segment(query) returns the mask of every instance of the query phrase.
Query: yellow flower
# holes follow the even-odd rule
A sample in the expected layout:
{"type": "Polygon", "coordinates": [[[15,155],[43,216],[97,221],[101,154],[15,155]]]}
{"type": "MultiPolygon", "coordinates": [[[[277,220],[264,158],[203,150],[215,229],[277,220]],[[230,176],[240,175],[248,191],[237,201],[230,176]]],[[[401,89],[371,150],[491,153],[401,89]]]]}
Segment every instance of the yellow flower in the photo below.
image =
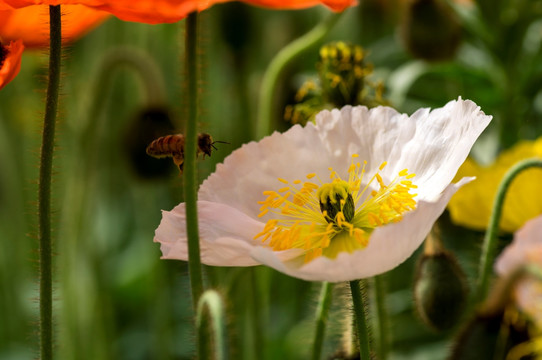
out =
{"type": "MultiPolygon", "coordinates": [[[[477,179],[461,188],[452,198],[448,206],[453,223],[479,230],[483,230],[487,227],[497,189],[505,174],[512,166],[522,160],[537,157],[542,158],[542,137],[535,141],[523,141],[500,154],[495,163],[488,167],[483,167],[475,163],[472,159],[468,159],[460,168],[456,176],[456,180],[466,176],[475,176],[477,179]]],[[[513,181],[507,193],[504,204],[502,217],[499,226],[501,230],[511,233],[519,229],[528,220],[542,213],[542,169],[533,168],[520,173],[513,181]]]]}

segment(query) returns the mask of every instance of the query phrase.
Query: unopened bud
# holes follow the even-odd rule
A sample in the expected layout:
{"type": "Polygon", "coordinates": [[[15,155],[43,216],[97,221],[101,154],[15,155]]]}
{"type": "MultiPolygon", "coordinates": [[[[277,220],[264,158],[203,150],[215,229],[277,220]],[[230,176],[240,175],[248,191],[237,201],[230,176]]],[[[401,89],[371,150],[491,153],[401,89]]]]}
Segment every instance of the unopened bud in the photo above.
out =
{"type": "Polygon", "coordinates": [[[403,17],[402,30],[402,37],[406,47],[413,56],[426,60],[431,61],[447,60],[453,57],[460,43],[461,33],[460,25],[454,14],[452,9],[442,0],[409,0],[406,11],[403,17]]]}
{"type": "Polygon", "coordinates": [[[166,108],[156,107],[152,107],[139,110],[130,123],[125,136],[125,151],[128,157],[128,161],[136,173],[140,177],[149,179],[162,177],[168,175],[172,169],[170,164],[148,156],[146,152],[147,145],[156,138],[165,135],[173,133],[174,129],[169,113],[166,108]]]}
{"type": "Polygon", "coordinates": [[[466,282],[465,276],[454,256],[451,253],[441,250],[435,253],[424,254],[420,259],[417,265],[414,288],[414,298],[417,311],[421,318],[427,325],[436,330],[441,331],[449,329],[454,326],[461,316],[466,304],[468,290],[466,282]]]}

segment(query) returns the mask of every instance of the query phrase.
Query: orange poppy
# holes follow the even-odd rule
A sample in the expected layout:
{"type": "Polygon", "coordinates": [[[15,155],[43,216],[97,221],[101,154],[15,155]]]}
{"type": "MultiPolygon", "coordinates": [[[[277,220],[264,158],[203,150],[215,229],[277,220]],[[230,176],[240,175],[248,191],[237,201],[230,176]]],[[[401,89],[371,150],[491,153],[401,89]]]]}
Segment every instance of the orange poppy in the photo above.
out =
{"type": "MultiPolygon", "coordinates": [[[[48,7],[44,6],[30,6],[18,9],[5,10],[6,6],[2,7],[2,2],[0,2],[0,37],[5,40],[16,40],[21,39],[27,48],[38,47],[46,47],[49,43],[49,16],[48,7]]],[[[67,5],[62,8],[62,32],[63,42],[69,42],[83,35],[106,19],[110,14],[106,12],[93,9],[80,5],[67,5]]]]}
{"type": "Polygon", "coordinates": [[[12,80],[18,73],[20,69],[22,53],[24,48],[23,42],[20,40],[16,41],[10,41],[9,45],[4,45],[0,42],[0,90],[12,80]]]}
{"type": "MultiPolygon", "coordinates": [[[[10,7],[17,8],[40,4],[51,5],[81,4],[96,9],[106,11],[114,15],[123,20],[147,23],[169,23],[178,21],[182,19],[192,12],[204,10],[217,3],[227,2],[232,0],[116,0],[112,0],[108,1],[104,0],[0,0],[10,7]]],[[[335,11],[341,11],[355,4],[357,0],[244,0],[244,2],[254,5],[280,9],[292,9],[305,8],[321,4],[325,5],[335,11]]]]}

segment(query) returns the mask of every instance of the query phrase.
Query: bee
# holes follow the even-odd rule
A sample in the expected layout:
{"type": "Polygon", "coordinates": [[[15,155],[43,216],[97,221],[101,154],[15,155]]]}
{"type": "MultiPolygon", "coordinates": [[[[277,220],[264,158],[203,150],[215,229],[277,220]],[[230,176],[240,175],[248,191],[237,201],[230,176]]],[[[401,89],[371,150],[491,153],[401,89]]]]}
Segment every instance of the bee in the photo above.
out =
{"type": "MultiPolygon", "coordinates": [[[[182,134],[176,134],[174,135],[167,135],[154,140],[146,147],[146,153],[151,156],[157,158],[172,157],[174,163],[178,166],[181,173],[183,172],[184,156],[185,136],[182,134]]],[[[229,143],[222,141],[213,141],[211,135],[204,133],[199,133],[197,141],[197,150],[196,157],[203,153],[203,160],[207,154],[207,156],[211,156],[213,149],[217,150],[215,143],[229,143]]]]}

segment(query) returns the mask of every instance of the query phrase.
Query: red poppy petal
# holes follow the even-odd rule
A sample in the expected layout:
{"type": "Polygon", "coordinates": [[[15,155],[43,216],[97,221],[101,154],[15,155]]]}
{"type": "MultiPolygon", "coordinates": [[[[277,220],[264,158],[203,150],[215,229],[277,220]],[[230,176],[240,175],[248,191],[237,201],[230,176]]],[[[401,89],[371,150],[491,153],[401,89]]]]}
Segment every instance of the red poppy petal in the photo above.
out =
{"type": "Polygon", "coordinates": [[[11,41],[9,45],[3,46],[3,50],[7,52],[7,53],[0,66],[0,89],[7,85],[11,80],[13,80],[20,70],[22,54],[24,47],[23,42],[20,40],[16,41],[11,41]]]}
{"type": "MultiPolygon", "coordinates": [[[[44,6],[30,6],[18,9],[0,11],[0,37],[6,40],[13,40],[22,39],[26,47],[44,47],[49,45],[49,16],[48,7],[44,6]]],[[[110,14],[106,12],[93,9],[80,5],[67,5],[62,7],[62,34],[63,42],[70,42],[80,37],[93,28],[105,20],[110,14]]]]}

